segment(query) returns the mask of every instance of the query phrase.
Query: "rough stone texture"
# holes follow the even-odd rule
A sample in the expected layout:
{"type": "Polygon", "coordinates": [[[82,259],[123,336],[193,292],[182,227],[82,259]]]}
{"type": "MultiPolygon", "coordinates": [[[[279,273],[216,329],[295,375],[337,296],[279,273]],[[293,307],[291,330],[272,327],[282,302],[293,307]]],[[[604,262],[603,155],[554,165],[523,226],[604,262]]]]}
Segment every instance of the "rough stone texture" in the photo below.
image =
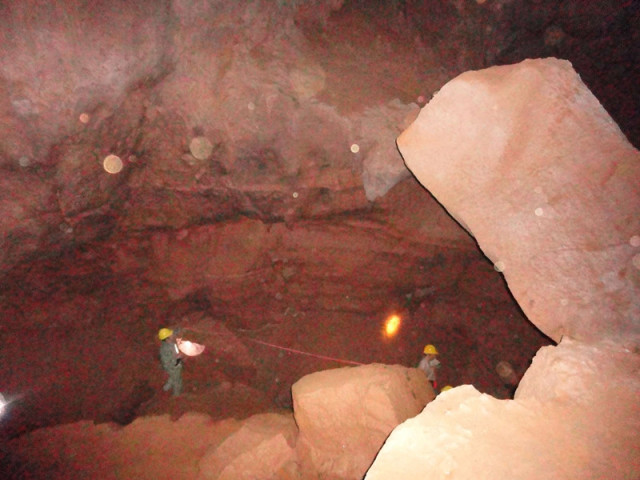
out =
{"type": "Polygon", "coordinates": [[[273,480],[287,477],[283,475],[294,475],[297,470],[295,462],[295,446],[297,431],[292,415],[263,414],[251,417],[243,422],[241,427],[227,438],[220,444],[207,451],[199,463],[200,474],[197,479],[234,480],[252,480],[256,479],[273,480]]]}
{"type": "Polygon", "coordinates": [[[127,8],[128,2],[120,0],[114,2],[99,0],[88,4],[79,0],[74,0],[61,4],[44,6],[35,1],[5,3],[1,8],[3,20],[0,30],[0,72],[1,84],[6,85],[10,107],[3,111],[12,121],[10,139],[2,144],[0,162],[5,166],[23,157],[36,164],[48,163],[48,149],[65,137],[82,131],[85,127],[78,119],[83,112],[100,117],[100,104],[118,104],[131,88],[142,82],[154,79],[161,74],[166,60],[164,48],[169,36],[167,9],[158,7],[157,2],[146,0],[137,3],[135,8],[127,8]]]}
{"type": "Polygon", "coordinates": [[[159,479],[285,479],[298,478],[294,452],[297,430],[292,414],[259,414],[241,421],[232,419],[215,422],[208,416],[200,414],[187,414],[174,421],[167,416],[148,417],[136,420],[125,427],[115,427],[109,424],[94,425],[90,422],[81,422],[43,429],[10,442],[0,452],[0,460],[5,460],[5,449],[10,448],[13,453],[13,466],[2,462],[3,472],[11,478],[66,478],[70,479],[97,478],[108,480],[122,478],[159,479]]]}
{"type": "Polygon", "coordinates": [[[477,239],[481,247],[504,274],[514,295],[533,322],[554,338],[563,338],[559,346],[542,348],[521,381],[513,400],[499,401],[467,385],[443,393],[419,415],[394,430],[365,478],[369,480],[434,478],[601,479],[628,479],[640,476],[637,400],[640,392],[638,342],[638,270],[633,257],[638,255],[638,152],[633,149],[566,62],[550,59],[468,73],[446,85],[397,142],[411,170],[477,239]]]}
{"type": "Polygon", "coordinates": [[[564,335],[589,341],[605,338],[616,339],[634,346],[640,339],[640,270],[633,260],[639,254],[637,236],[640,229],[640,153],[629,144],[619,129],[566,61],[547,59],[526,61],[514,66],[495,67],[478,72],[467,72],[444,86],[419,116],[416,122],[399,137],[398,145],[410,169],[461,224],[474,235],[483,251],[504,275],[511,291],[529,319],[556,342],[564,335]]]}
{"type": "Polygon", "coordinates": [[[637,412],[640,381],[637,375],[640,359],[637,354],[610,343],[587,345],[564,339],[558,347],[544,347],[538,354],[522,380],[514,400],[499,400],[478,392],[473,386],[465,385],[441,394],[418,416],[404,423],[393,431],[366,476],[366,480],[471,478],[478,479],[514,478],[519,480],[550,479],[566,480],[583,479],[631,479],[640,476],[640,462],[637,454],[640,448],[640,418],[637,412]]]}
{"type": "Polygon", "coordinates": [[[519,378],[536,350],[550,341],[530,325],[476,245],[404,168],[393,141],[411,114],[448,80],[462,71],[552,54],[572,60],[578,72],[637,145],[638,37],[636,2],[566,0],[560,8],[553,0],[425,1],[253,0],[67,1],[0,1],[0,334],[2,338],[0,384],[4,396],[15,399],[0,422],[0,438],[81,419],[126,424],[141,415],[198,411],[217,419],[249,415],[291,405],[290,385],[306,374],[340,365],[341,359],[415,366],[424,342],[435,342],[442,353],[441,380],[452,384],[473,383],[477,389],[505,399],[512,395],[494,371],[499,361],[509,361],[519,378]],[[184,395],[177,402],[163,393],[164,373],[157,362],[157,327],[180,324],[207,348],[202,356],[186,359],[184,395]],[[381,325],[390,313],[401,313],[402,325],[395,339],[380,338],[381,325]],[[123,169],[114,175],[102,168],[108,155],[118,155],[123,169]],[[261,344],[257,341],[337,358],[329,360],[261,344]]]}
{"type": "Polygon", "coordinates": [[[8,478],[60,478],[74,479],[97,478],[112,480],[124,478],[157,479],[194,479],[199,475],[198,462],[208,450],[222,443],[228,436],[241,427],[241,421],[231,420],[215,423],[206,415],[188,414],[173,422],[167,415],[140,419],[121,429],[108,424],[96,425],[87,421],[42,429],[13,441],[6,447],[11,449],[14,463],[10,468],[5,467],[8,478]]]}
{"type": "Polygon", "coordinates": [[[363,163],[363,185],[367,199],[371,202],[384,195],[397,183],[410,175],[410,173],[405,166],[395,144],[395,139],[417,116],[419,109],[417,105],[405,105],[397,99],[385,106],[369,109],[363,115],[360,135],[366,143],[362,145],[355,143],[362,152],[365,159],[363,163]],[[395,129],[398,133],[390,138],[386,134],[392,134],[395,129]]]}
{"type": "Polygon", "coordinates": [[[421,371],[396,365],[368,365],[360,367],[317,372],[298,381],[294,387],[294,414],[258,414],[242,420],[226,420],[215,422],[207,415],[187,414],[173,421],[167,416],[147,417],[120,428],[108,424],[94,425],[89,422],[81,422],[38,430],[10,441],[0,451],[0,464],[9,478],[88,478],[194,479],[211,479],[226,480],[247,479],[274,480],[331,478],[352,479],[361,478],[390,431],[402,421],[415,415],[435,396],[421,371]]]}
{"type": "Polygon", "coordinates": [[[309,478],[336,479],[361,479],[391,430],[402,421],[415,415],[436,396],[423,373],[418,370],[405,367],[373,364],[359,367],[351,367],[314,373],[304,377],[292,386],[295,419],[300,431],[297,446],[298,454],[309,478]]]}
{"type": "Polygon", "coordinates": [[[560,4],[552,0],[540,0],[523,2],[508,0],[488,1],[484,5],[495,11],[497,24],[493,26],[493,33],[488,40],[496,46],[501,45],[497,50],[489,49],[489,55],[495,55],[495,64],[515,64],[526,58],[554,57],[568,59],[580,74],[581,78],[617,122],[636,148],[640,147],[640,112],[635,106],[638,101],[618,102],[614,98],[621,94],[638,100],[640,86],[637,80],[640,73],[640,65],[637,61],[640,32],[634,27],[640,19],[640,9],[635,1],[621,2],[617,0],[605,0],[597,2],[585,2],[578,0],[570,0],[560,4]],[[602,82],[603,76],[616,71],[622,74],[616,82],[602,82]],[[504,36],[506,25],[515,35],[504,36]],[[628,38],[616,37],[619,32],[628,32],[628,38]],[[613,63],[621,66],[619,70],[612,68],[613,63]],[[621,121],[624,116],[630,121],[621,121]]]}

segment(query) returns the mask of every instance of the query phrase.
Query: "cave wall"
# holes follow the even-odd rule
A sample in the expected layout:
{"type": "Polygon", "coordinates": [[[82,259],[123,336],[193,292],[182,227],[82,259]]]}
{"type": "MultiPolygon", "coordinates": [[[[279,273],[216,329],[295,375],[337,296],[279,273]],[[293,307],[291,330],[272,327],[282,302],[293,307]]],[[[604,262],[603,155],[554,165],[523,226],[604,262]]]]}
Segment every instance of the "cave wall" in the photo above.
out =
{"type": "Polygon", "coordinates": [[[542,54],[584,59],[579,72],[600,92],[630,140],[637,143],[635,113],[621,97],[635,98],[633,32],[627,27],[638,14],[633,5],[605,2],[585,10],[579,22],[570,22],[580,1],[558,11],[550,2],[500,1],[475,2],[254,1],[70,2],[48,5],[30,1],[0,4],[0,308],[3,361],[14,366],[0,376],[8,397],[16,399],[2,425],[12,435],[77,418],[128,423],[137,415],[195,410],[216,416],[245,415],[277,406],[290,407],[289,386],[306,373],[342,365],[256,345],[250,338],[346,360],[415,364],[424,343],[435,342],[442,352],[441,380],[452,384],[473,383],[481,390],[508,399],[514,384],[505,384],[494,368],[506,359],[521,377],[534,351],[551,341],[529,325],[492,266],[470,238],[408,172],[394,142],[434,93],[459,72],[542,54]],[[166,324],[181,324],[210,347],[185,373],[190,395],[178,406],[157,394],[164,378],[157,367],[155,331],[166,324]],[[401,311],[404,322],[400,337],[386,340],[379,334],[387,314],[401,311]]]}
{"type": "Polygon", "coordinates": [[[246,215],[272,222],[363,209],[407,175],[392,142],[416,112],[413,102],[423,105],[442,84],[463,71],[540,56],[557,56],[571,60],[592,90],[596,92],[630,139],[637,144],[637,114],[623,98],[637,99],[637,32],[629,27],[638,16],[637,5],[612,1],[585,6],[583,2],[568,2],[559,10],[546,1],[383,2],[352,2],[140,2],[131,8],[127,2],[79,2],[45,6],[30,1],[6,4],[2,8],[0,67],[2,134],[0,161],[3,169],[2,228],[2,270],[44,251],[51,253],[122,232],[142,232],[156,228],[176,229],[246,215]],[[110,153],[120,157],[124,168],[117,174],[105,174],[103,161],[110,153]]]}

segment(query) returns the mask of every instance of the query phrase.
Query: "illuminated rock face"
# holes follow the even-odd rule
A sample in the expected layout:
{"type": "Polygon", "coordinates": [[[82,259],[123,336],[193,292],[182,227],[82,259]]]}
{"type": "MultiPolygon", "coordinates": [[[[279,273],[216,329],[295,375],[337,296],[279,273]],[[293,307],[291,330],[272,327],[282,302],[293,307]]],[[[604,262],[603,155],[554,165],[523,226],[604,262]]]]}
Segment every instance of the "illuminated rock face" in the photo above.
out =
{"type": "Polygon", "coordinates": [[[640,220],[640,154],[628,142],[615,124],[566,61],[549,59],[465,73],[443,87],[397,142],[409,168],[461,224],[474,235],[483,251],[505,277],[512,293],[530,320],[557,342],[564,335],[584,340],[614,339],[636,345],[640,334],[640,271],[638,267],[640,220]]]}
{"type": "Polygon", "coordinates": [[[460,386],[439,395],[421,414],[407,421],[393,431],[366,476],[366,480],[420,480],[426,478],[472,478],[476,479],[515,478],[522,480],[541,480],[551,478],[562,480],[584,479],[595,480],[604,478],[618,480],[638,477],[640,466],[636,457],[628,453],[640,448],[640,420],[637,414],[637,398],[640,387],[636,372],[640,364],[638,355],[618,346],[605,343],[590,345],[564,340],[558,347],[544,347],[538,354],[521,382],[515,400],[499,400],[479,392],[471,385],[460,386]]]}
{"type": "Polygon", "coordinates": [[[354,479],[362,478],[387,436],[396,425],[420,412],[435,396],[426,376],[420,371],[399,366],[373,364],[319,372],[306,376],[293,385],[294,416],[300,431],[297,446],[298,455],[304,468],[304,474],[309,478],[354,479]]]}
{"type": "Polygon", "coordinates": [[[240,428],[224,439],[222,443],[213,447],[199,460],[198,465],[200,471],[199,480],[211,479],[216,480],[251,480],[257,478],[286,478],[287,473],[297,471],[294,446],[296,442],[297,430],[295,423],[291,415],[281,415],[272,413],[253,416],[241,423],[240,428]]]}
{"type": "Polygon", "coordinates": [[[634,2],[537,2],[534,10],[529,0],[376,2],[328,0],[283,1],[107,0],[2,2],[0,33],[0,290],[1,354],[13,367],[0,371],[0,385],[9,403],[0,434],[22,434],[42,427],[86,419],[124,424],[141,415],[202,411],[217,419],[291,407],[290,386],[305,375],[341,364],[260,344],[253,340],[364,362],[415,365],[426,342],[438,345],[443,363],[438,378],[452,384],[473,383],[478,390],[506,399],[536,350],[550,341],[528,322],[478,247],[406,169],[394,141],[424,103],[452,77],[495,61],[504,64],[557,52],[561,58],[572,58],[582,78],[598,84],[597,96],[626,122],[626,133],[638,130],[632,99],[637,83],[624,65],[635,66],[633,47],[639,30],[630,28],[634,2]],[[157,328],[180,325],[207,348],[201,355],[185,359],[185,394],[177,403],[163,395],[164,373],[157,362],[157,328]],[[402,320],[394,338],[380,336],[385,317],[398,312],[402,320]],[[511,363],[515,375],[500,379],[495,368],[501,360],[511,363]],[[544,50],[540,27],[552,20],[544,50]]]}
{"type": "Polygon", "coordinates": [[[393,431],[365,479],[371,480],[439,478],[598,479],[638,478],[640,466],[631,452],[639,449],[637,401],[640,384],[637,374],[639,272],[637,267],[640,164],[638,152],[632,148],[567,62],[549,59],[467,73],[447,84],[397,142],[413,173],[474,236],[499,271],[503,272],[513,294],[532,321],[551,336],[562,340],[558,346],[541,349],[520,383],[514,400],[499,401],[465,385],[444,393],[415,417],[393,431]]]}
{"type": "Polygon", "coordinates": [[[640,364],[638,355],[618,346],[604,342],[589,346],[564,339],[558,347],[546,347],[542,349],[520,383],[515,400],[499,400],[479,392],[472,385],[464,385],[439,395],[421,414],[405,422],[392,432],[367,475],[365,480],[420,480],[426,478],[456,478],[540,480],[551,478],[562,480],[584,479],[595,480],[603,478],[618,480],[639,477],[640,465],[636,456],[629,454],[640,448],[640,419],[637,414],[637,401],[640,385],[636,372],[640,364]]]}
{"type": "Polygon", "coordinates": [[[213,480],[295,479],[312,480],[323,478],[354,480],[362,477],[391,430],[401,422],[417,414],[435,395],[421,371],[396,365],[367,365],[319,372],[303,377],[294,388],[294,412],[258,414],[242,420],[230,419],[215,422],[208,416],[190,413],[172,421],[167,415],[141,418],[122,428],[81,422],[41,429],[8,442],[13,463],[7,461],[4,450],[0,451],[0,464],[12,478],[63,478],[71,480],[90,477],[112,479],[121,477],[150,479],[165,478],[213,480]]]}

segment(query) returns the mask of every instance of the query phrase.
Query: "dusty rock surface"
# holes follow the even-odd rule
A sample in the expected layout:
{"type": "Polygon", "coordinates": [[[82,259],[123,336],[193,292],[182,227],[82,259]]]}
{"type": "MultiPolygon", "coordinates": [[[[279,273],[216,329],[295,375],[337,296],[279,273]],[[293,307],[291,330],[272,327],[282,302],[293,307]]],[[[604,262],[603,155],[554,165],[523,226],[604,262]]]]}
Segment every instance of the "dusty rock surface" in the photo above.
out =
{"type": "Polygon", "coordinates": [[[440,381],[456,385],[468,383],[499,398],[509,398],[536,350],[552,341],[529,323],[494,269],[470,238],[406,169],[393,141],[439,88],[461,72],[550,55],[568,59],[634,144],[639,145],[637,98],[638,9],[635,2],[567,0],[560,6],[553,0],[422,0],[375,2],[360,0],[250,1],[202,0],[23,2],[0,2],[0,363],[0,394],[11,400],[0,420],[0,444],[44,427],[86,421],[127,425],[141,416],[167,414],[174,420],[190,412],[202,412],[215,421],[292,408],[291,385],[307,374],[355,362],[415,365],[425,343],[435,343],[441,352],[440,381]],[[182,326],[191,339],[207,345],[204,354],[187,360],[183,395],[175,400],[160,390],[166,378],[158,363],[157,329],[166,326],[182,326]],[[382,335],[385,319],[394,312],[403,318],[395,338],[382,335]],[[495,368],[507,361],[515,372],[504,380],[495,368]]]}
{"type": "MultiPolygon", "coordinates": [[[[290,386],[307,373],[341,365],[341,359],[415,365],[423,344],[441,332],[429,325],[473,320],[472,333],[499,312],[522,321],[524,351],[504,354],[523,371],[533,351],[549,340],[528,325],[476,245],[408,173],[393,141],[415,116],[418,105],[463,65],[439,64],[441,56],[418,37],[407,20],[390,14],[394,8],[321,1],[305,2],[305,13],[289,2],[195,2],[183,0],[127,6],[127,2],[70,2],[49,7],[30,1],[2,5],[0,29],[0,184],[0,310],[4,345],[0,357],[16,367],[0,373],[4,394],[20,396],[1,425],[2,435],[13,436],[44,426],[84,419],[127,424],[139,415],[199,411],[218,419],[228,416],[244,417],[272,408],[291,407],[290,386]],[[208,347],[201,357],[190,359],[185,370],[185,396],[177,403],[161,394],[164,374],[158,364],[156,330],[167,325],[184,327],[208,347]],[[402,311],[402,333],[393,340],[382,340],[379,332],[387,315],[402,311]],[[263,345],[257,341],[339,359],[328,360],[263,345]],[[425,71],[415,57],[422,56],[434,66],[425,71]],[[116,155],[122,170],[106,169],[116,155]],[[347,334],[353,327],[362,333],[355,342],[347,334]],[[454,311],[464,302],[464,314],[454,311]]],[[[481,353],[488,369],[459,369],[477,350],[451,347],[442,374],[452,383],[475,377],[483,390],[508,396],[492,368],[497,359],[481,353]]]]}
{"type": "Polygon", "coordinates": [[[360,479],[391,430],[400,423],[418,413],[435,395],[421,371],[396,365],[367,365],[314,373],[299,380],[294,388],[294,412],[256,414],[243,420],[230,419],[215,421],[209,415],[189,413],[172,418],[166,415],[141,417],[125,427],[118,427],[113,424],[95,424],[85,421],[37,430],[1,445],[0,462],[9,478],[79,478],[202,479],[230,480],[241,479],[281,480],[329,478],[360,479]]]}
{"type": "Polygon", "coordinates": [[[231,480],[249,480],[258,478],[269,479],[284,479],[289,474],[296,474],[298,470],[295,453],[295,447],[298,430],[291,415],[264,414],[253,416],[244,421],[239,429],[223,441],[220,445],[210,448],[200,460],[198,464],[200,472],[199,479],[231,480]]]}
{"type": "Polygon", "coordinates": [[[100,478],[108,479],[127,478],[155,478],[159,479],[182,478],[198,478],[198,462],[210,448],[220,445],[227,437],[241,427],[241,423],[235,420],[227,420],[214,425],[210,417],[200,414],[188,414],[174,421],[168,415],[138,419],[126,427],[115,427],[109,424],[96,425],[86,421],[39,430],[14,442],[6,448],[12,448],[13,465],[6,471],[10,478],[100,478]]]}
{"type": "Polygon", "coordinates": [[[443,393],[420,414],[394,430],[366,476],[366,480],[471,478],[484,479],[507,478],[522,479],[625,479],[636,478],[640,472],[640,464],[635,453],[640,447],[638,432],[640,421],[637,411],[640,382],[636,374],[640,361],[637,354],[610,343],[587,345],[565,339],[558,347],[545,347],[539,352],[520,384],[514,400],[499,400],[477,391],[473,386],[465,385],[443,393]]]}
{"type": "Polygon", "coordinates": [[[551,336],[563,339],[557,347],[542,348],[520,382],[514,400],[498,400],[465,385],[443,393],[419,415],[393,431],[365,479],[425,478],[516,478],[520,479],[635,478],[640,474],[638,422],[638,315],[639,269],[636,261],[639,199],[636,186],[640,177],[639,156],[565,61],[546,59],[465,74],[446,85],[397,142],[411,170],[473,235],[506,279],[512,292],[531,320],[551,336]],[[458,128],[476,118],[475,128],[458,128]]]}
{"type": "Polygon", "coordinates": [[[463,74],[443,87],[412,125],[397,141],[408,166],[458,221],[474,235],[483,251],[505,278],[511,291],[529,319],[556,342],[564,335],[588,341],[607,338],[635,345],[640,341],[640,271],[638,267],[640,219],[640,191],[637,187],[640,176],[640,153],[630,145],[613,121],[566,61],[547,59],[463,74]]]}
{"type": "Polygon", "coordinates": [[[319,372],[306,376],[293,385],[294,416],[300,432],[297,449],[308,478],[355,479],[361,478],[370,466],[376,454],[393,428],[398,424],[420,412],[435,395],[425,375],[420,371],[399,366],[379,365],[370,365],[319,372]]]}

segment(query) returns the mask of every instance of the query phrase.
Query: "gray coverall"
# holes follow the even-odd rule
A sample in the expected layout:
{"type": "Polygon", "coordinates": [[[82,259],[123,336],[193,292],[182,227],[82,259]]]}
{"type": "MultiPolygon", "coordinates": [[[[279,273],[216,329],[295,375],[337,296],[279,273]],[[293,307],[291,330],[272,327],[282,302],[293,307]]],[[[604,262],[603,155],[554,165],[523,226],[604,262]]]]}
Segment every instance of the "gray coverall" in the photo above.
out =
{"type": "Polygon", "coordinates": [[[423,371],[427,377],[427,379],[431,382],[435,381],[436,377],[436,369],[440,367],[440,362],[435,358],[430,358],[426,355],[420,362],[417,368],[423,371]]]}
{"type": "Polygon", "coordinates": [[[160,349],[160,357],[163,368],[169,374],[169,379],[163,387],[164,392],[173,389],[173,395],[177,396],[181,393],[182,387],[182,372],[183,366],[176,343],[170,339],[162,341],[160,349]]]}

